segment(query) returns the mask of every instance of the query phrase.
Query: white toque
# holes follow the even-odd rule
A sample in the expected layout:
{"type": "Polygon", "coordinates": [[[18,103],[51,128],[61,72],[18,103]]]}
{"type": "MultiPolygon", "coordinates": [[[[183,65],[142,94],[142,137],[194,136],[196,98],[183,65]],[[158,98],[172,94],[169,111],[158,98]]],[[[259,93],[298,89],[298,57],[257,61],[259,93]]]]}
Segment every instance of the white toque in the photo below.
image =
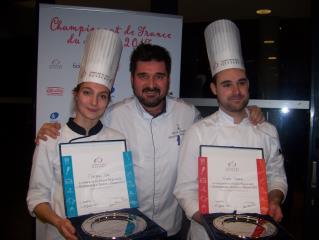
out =
{"type": "Polygon", "coordinates": [[[113,86],[122,50],[123,46],[120,37],[115,33],[109,30],[101,29],[97,29],[88,33],[86,40],[78,78],[78,84],[85,82],[93,82],[101,84],[107,87],[111,91],[113,86]]]}
{"type": "Polygon", "coordinates": [[[231,68],[237,68],[245,70],[241,49],[240,34],[238,29],[236,25],[230,20],[223,19],[215,21],[206,27],[204,34],[205,35],[206,47],[208,55],[212,76],[223,70],[231,68]]]}

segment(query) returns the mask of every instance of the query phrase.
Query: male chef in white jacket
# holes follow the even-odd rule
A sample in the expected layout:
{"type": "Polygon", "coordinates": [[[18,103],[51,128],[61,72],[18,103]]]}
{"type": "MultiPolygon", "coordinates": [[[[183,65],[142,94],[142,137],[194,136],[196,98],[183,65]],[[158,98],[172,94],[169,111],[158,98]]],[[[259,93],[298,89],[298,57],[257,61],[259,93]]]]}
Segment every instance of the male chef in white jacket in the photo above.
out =
{"type": "Polygon", "coordinates": [[[249,114],[247,110],[247,106],[249,99],[249,82],[247,78],[241,53],[240,39],[239,30],[233,22],[223,19],[212,23],[205,29],[205,36],[206,44],[213,80],[210,86],[212,91],[217,97],[219,104],[219,110],[213,114],[197,122],[186,133],[180,151],[177,181],[175,188],[174,193],[189,219],[191,219],[191,226],[189,236],[192,240],[210,239],[205,230],[201,224],[201,216],[199,211],[198,196],[198,161],[200,145],[211,145],[245,147],[254,147],[263,149],[266,166],[268,191],[269,205],[269,215],[273,217],[276,221],[280,221],[283,217],[280,205],[286,196],[287,190],[287,182],[284,167],[284,161],[281,153],[279,140],[276,128],[268,122],[264,122],[255,126],[248,120],[249,114]]]}

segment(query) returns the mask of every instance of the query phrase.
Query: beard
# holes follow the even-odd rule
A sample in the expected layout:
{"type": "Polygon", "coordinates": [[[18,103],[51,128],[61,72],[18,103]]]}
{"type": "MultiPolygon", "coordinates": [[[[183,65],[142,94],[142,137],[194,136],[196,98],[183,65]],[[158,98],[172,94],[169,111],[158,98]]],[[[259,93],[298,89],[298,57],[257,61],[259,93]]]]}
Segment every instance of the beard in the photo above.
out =
{"type": "Polygon", "coordinates": [[[223,109],[224,109],[229,112],[236,113],[241,112],[245,109],[248,104],[249,100],[249,96],[243,98],[241,102],[239,104],[233,103],[232,104],[231,98],[226,102],[221,103],[219,99],[218,98],[219,105],[221,105],[223,109]]]}
{"type": "Polygon", "coordinates": [[[141,104],[146,107],[156,107],[160,105],[166,100],[166,97],[168,90],[167,88],[166,93],[162,94],[160,89],[155,87],[156,88],[145,88],[142,90],[142,94],[138,94],[134,87],[133,86],[133,90],[134,94],[138,99],[141,104]],[[152,97],[148,97],[147,94],[154,94],[154,96],[152,97]]]}

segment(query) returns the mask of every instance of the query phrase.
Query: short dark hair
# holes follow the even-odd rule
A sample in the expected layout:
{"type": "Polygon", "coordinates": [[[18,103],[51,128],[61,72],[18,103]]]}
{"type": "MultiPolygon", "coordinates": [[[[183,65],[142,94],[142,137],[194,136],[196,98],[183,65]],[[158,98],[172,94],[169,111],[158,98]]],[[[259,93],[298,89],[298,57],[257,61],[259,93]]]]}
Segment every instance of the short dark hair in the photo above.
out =
{"type": "Polygon", "coordinates": [[[169,53],[165,48],[158,45],[146,44],[142,43],[136,47],[133,51],[131,55],[130,62],[130,71],[133,76],[136,70],[137,61],[153,61],[151,60],[160,61],[164,61],[168,75],[170,75],[171,67],[171,58],[169,53]]]}
{"type": "Polygon", "coordinates": [[[72,92],[74,93],[78,93],[81,87],[81,85],[82,83],[78,84],[77,83],[76,87],[73,88],[72,92]]]}
{"type": "Polygon", "coordinates": [[[217,74],[219,73],[215,74],[212,78],[211,82],[215,84],[216,86],[217,80],[217,74]]]}

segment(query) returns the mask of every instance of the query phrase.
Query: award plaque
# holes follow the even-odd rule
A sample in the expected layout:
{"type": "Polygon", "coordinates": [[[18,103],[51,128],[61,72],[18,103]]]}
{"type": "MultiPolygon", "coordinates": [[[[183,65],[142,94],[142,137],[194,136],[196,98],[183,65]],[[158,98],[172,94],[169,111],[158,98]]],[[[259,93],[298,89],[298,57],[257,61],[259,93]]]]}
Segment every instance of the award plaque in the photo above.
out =
{"type": "Polygon", "coordinates": [[[80,240],[92,240],[90,239],[103,240],[150,240],[148,239],[157,240],[166,239],[167,234],[165,230],[151,220],[136,208],[132,208],[128,209],[123,209],[114,211],[110,211],[97,214],[90,214],[74,218],[70,218],[70,220],[75,227],[80,240]]]}
{"type": "Polygon", "coordinates": [[[268,215],[268,198],[266,168],[265,160],[263,158],[263,149],[259,148],[234,147],[222,146],[200,145],[200,156],[198,160],[198,179],[199,209],[202,216],[202,223],[211,239],[215,240],[234,239],[277,239],[284,240],[293,239],[287,232],[268,215]]]}
{"type": "Polygon", "coordinates": [[[92,216],[84,221],[81,226],[82,230],[89,235],[93,237],[98,237],[114,239],[115,238],[122,238],[129,237],[133,235],[141,232],[145,230],[147,225],[145,220],[141,217],[130,213],[122,213],[116,212],[114,213],[104,213],[92,216]]]}
{"type": "Polygon", "coordinates": [[[137,209],[138,203],[132,157],[131,152],[126,150],[126,144],[125,140],[109,140],[105,141],[60,143],[60,155],[64,198],[66,215],[70,220],[75,228],[79,239],[160,239],[166,237],[166,231],[148,218],[137,209]]]}
{"type": "Polygon", "coordinates": [[[202,216],[202,222],[207,232],[211,239],[217,240],[240,239],[250,239],[273,240],[277,239],[284,240],[293,240],[293,237],[291,236],[269,216],[257,214],[224,214],[221,213],[217,214],[206,214],[202,216]]]}

